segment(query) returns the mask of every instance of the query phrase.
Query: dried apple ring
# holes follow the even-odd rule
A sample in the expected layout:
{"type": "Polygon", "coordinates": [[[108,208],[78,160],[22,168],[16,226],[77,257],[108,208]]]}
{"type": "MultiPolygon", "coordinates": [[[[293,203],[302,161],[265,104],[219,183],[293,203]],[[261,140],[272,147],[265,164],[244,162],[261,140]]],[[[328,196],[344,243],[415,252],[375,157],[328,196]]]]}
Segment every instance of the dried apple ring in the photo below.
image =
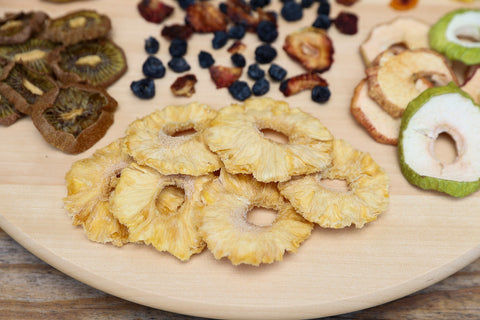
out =
{"type": "Polygon", "coordinates": [[[282,260],[285,252],[295,252],[299,246],[311,233],[313,225],[301,217],[281,195],[273,183],[266,184],[256,181],[251,175],[232,175],[221,169],[220,177],[207,185],[202,192],[202,200],[205,205],[202,211],[202,220],[199,230],[209,249],[217,260],[226,257],[235,265],[248,264],[257,266],[263,263],[271,263],[282,260]],[[260,226],[248,221],[248,212],[257,207],[268,209],[276,211],[275,220],[269,225],[260,226]]]}
{"type": "Polygon", "coordinates": [[[197,176],[218,170],[222,164],[217,155],[210,151],[203,141],[202,131],[206,128],[218,112],[204,104],[191,103],[186,105],[177,106],[173,105],[166,107],[132,123],[127,130],[126,145],[129,152],[139,164],[146,165],[154,168],[163,174],[187,174],[197,176]],[[194,130],[192,134],[181,135],[181,133],[188,133],[189,130],[194,130]]]}
{"type": "Polygon", "coordinates": [[[222,160],[228,172],[253,174],[256,179],[263,182],[285,181],[294,175],[305,174],[319,171],[325,168],[331,161],[332,136],[326,127],[324,127],[318,119],[296,108],[292,110],[286,102],[278,101],[268,98],[246,99],[243,105],[234,104],[221,109],[217,117],[211,122],[210,127],[205,130],[205,140],[210,149],[218,154],[222,160]],[[261,130],[270,129],[283,134],[288,137],[288,143],[280,143],[265,137],[261,130]]]}
{"type": "Polygon", "coordinates": [[[343,228],[354,224],[358,228],[363,227],[365,223],[375,220],[379,214],[387,210],[389,197],[389,178],[383,169],[373,160],[369,154],[356,150],[349,144],[342,140],[334,140],[332,167],[319,173],[296,178],[286,182],[280,183],[278,187],[281,193],[305,219],[327,228],[343,228]],[[347,191],[336,190],[321,184],[324,179],[335,180],[344,180],[348,185],[347,191]]]}
{"type": "Polygon", "coordinates": [[[132,159],[127,153],[123,151],[123,139],[119,139],[104,147],[97,150],[91,157],[74,162],[71,168],[65,176],[68,195],[63,200],[66,211],[73,218],[73,225],[82,225],[87,236],[90,240],[102,243],[111,242],[115,245],[120,246],[128,242],[128,231],[126,227],[120,223],[112,214],[109,209],[109,201],[110,195],[115,188],[117,184],[121,171],[131,163],[132,159]]]}
{"type": "Polygon", "coordinates": [[[206,246],[198,232],[198,226],[200,222],[199,212],[201,208],[200,193],[205,183],[213,179],[214,175],[205,175],[197,177],[182,175],[163,175],[152,168],[133,163],[124,169],[110,201],[110,208],[115,217],[128,228],[131,242],[142,242],[153,245],[158,251],[166,251],[183,261],[187,261],[192,255],[201,252],[206,246]],[[181,189],[179,193],[177,188],[181,189]]]}

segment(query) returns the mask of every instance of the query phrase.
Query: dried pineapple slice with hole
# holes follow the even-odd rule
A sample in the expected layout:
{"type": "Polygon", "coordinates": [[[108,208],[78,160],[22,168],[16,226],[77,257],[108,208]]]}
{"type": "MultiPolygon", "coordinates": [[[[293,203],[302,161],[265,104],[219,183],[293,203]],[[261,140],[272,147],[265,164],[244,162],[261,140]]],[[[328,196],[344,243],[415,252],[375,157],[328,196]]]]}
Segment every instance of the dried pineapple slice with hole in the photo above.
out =
{"type": "Polygon", "coordinates": [[[163,175],[152,168],[134,163],[124,169],[110,201],[110,208],[115,217],[122,223],[127,226],[131,242],[142,242],[153,245],[158,251],[166,251],[183,261],[188,261],[193,254],[201,252],[204,248],[205,244],[198,233],[199,213],[202,206],[200,199],[200,193],[204,184],[214,178],[212,174],[195,177],[183,175],[163,175]]]}
{"type": "Polygon", "coordinates": [[[109,198],[111,193],[117,185],[118,179],[122,170],[130,164],[133,160],[123,149],[123,138],[115,141],[103,148],[97,150],[91,157],[77,161],[72,166],[65,176],[68,195],[63,200],[66,211],[73,219],[73,225],[82,225],[88,238],[93,241],[104,243],[111,242],[115,245],[120,246],[128,242],[128,232],[126,227],[119,222],[112,214],[109,209],[109,198]]]}
{"type": "Polygon", "coordinates": [[[166,107],[130,124],[127,130],[126,144],[128,151],[139,164],[153,167],[163,174],[185,174],[197,176],[218,170],[221,165],[219,157],[210,151],[203,141],[202,132],[218,112],[206,105],[194,102],[186,105],[177,106],[173,105],[166,107]],[[179,135],[183,132],[187,134],[189,130],[195,132],[191,134],[179,135]]]}
{"type": "Polygon", "coordinates": [[[235,265],[248,264],[257,266],[263,263],[271,263],[282,260],[285,251],[295,252],[301,243],[310,235],[313,225],[300,216],[286,200],[279,193],[275,183],[264,183],[256,181],[251,175],[232,175],[222,169],[219,177],[206,185],[202,193],[202,200],[205,205],[202,211],[202,220],[199,230],[209,249],[217,260],[226,257],[235,265]],[[248,218],[248,212],[257,207],[276,211],[275,220],[269,225],[260,226],[250,222],[248,218]]]}
{"type": "Polygon", "coordinates": [[[334,140],[332,166],[321,173],[298,177],[278,185],[280,193],[287,198],[296,210],[309,221],[314,222],[325,228],[342,228],[354,224],[358,228],[363,227],[365,223],[376,220],[377,216],[387,209],[389,197],[389,178],[383,169],[373,160],[369,154],[356,150],[349,144],[342,140],[334,140]],[[348,186],[346,191],[338,190],[328,187],[322,183],[326,180],[344,180],[348,186]]]}
{"type": "Polygon", "coordinates": [[[323,126],[318,119],[296,108],[290,108],[286,102],[278,101],[268,98],[246,99],[243,105],[234,104],[220,110],[218,115],[204,132],[205,141],[210,149],[218,154],[222,160],[228,172],[233,173],[253,174],[256,179],[262,182],[285,181],[294,175],[306,174],[320,171],[330,164],[332,143],[333,138],[327,128],[323,126]],[[263,129],[270,129],[288,136],[288,142],[284,144],[269,139],[262,133],[263,129]]]}

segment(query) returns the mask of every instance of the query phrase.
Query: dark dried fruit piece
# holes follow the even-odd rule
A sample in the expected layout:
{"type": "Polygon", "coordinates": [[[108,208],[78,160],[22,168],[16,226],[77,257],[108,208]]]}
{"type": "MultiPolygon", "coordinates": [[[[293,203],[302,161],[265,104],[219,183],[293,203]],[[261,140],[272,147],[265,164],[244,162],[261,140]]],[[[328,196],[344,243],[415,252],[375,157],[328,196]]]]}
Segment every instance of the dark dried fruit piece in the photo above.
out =
{"type": "Polygon", "coordinates": [[[331,93],[329,88],[327,87],[329,86],[316,86],[312,89],[311,94],[311,99],[316,102],[320,103],[324,103],[328,101],[330,99],[331,93]]]}
{"type": "Polygon", "coordinates": [[[175,24],[172,25],[164,27],[161,32],[161,36],[162,36],[169,40],[172,40],[176,38],[183,39],[181,40],[186,40],[190,38],[194,31],[191,26],[187,25],[175,24]]]}
{"type": "Polygon", "coordinates": [[[91,40],[107,36],[111,29],[111,21],[106,15],[100,14],[93,10],[79,10],[51,20],[48,19],[45,30],[45,37],[51,41],[63,43],[65,45],[69,45],[84,41],[91,40]]]}
{"type": "Polygon", "coordinates": [[[344,34],[353,35],[357,33],[358,31],[358,16],[352,13],[344,12],[340,12],[337,17],[333,22],[335,26],[339,31],[340,32],[344,34]]]}
{"type": "Polygon", "coordinates": [[[234,24],[239,25],[243,25],[247,31],[251,32],[255,32],[259,23],[262,21],[272,21],[276,26],[276,13],[269,11],[265,11],[258,7],[254,12],[249,4],[244,1],[240,0],[228,0],[226,3],[226,13],[228,17],[234,24]]]}
{"type": "Polygon", "coordinates": [[[48,17],[44,12],[38,11],[25,13],[21,12],[16,14],[6,14],[5,18],[0,20],[0,44],[16,44],[25,42],[31,37],[42,30],[43,30],[45,21],[48,17]]]}
{"type": "Polygon", "coordinates": [[[222,88],[229,87],[240,78],[243,68],[239,67],[211,66],[209,70],[211,78],[215,84],[217,89],[222,88]]]}
{"type": "Polygon", "coordinates": [[[155,84],[152,78],[146,78],[136,81],[132,81],[130,85],[130,87],[135,96],[136,96],[141,99],[150,99],[154,97],[155,95],[155,84]]]}
{"type": "Polygon", "coordinates": [[[170,88],[172,92],[175,96],[179,96],[190,97],[195,93],[195,87],[194,87],[197,81],[196,75],[192,74],[188,74],[184,76],[182,76],[177,78],[171,86],[170,88]]]}
{"type": "Polygon", "coordinates": [[[21,62],[27,65],[36,71],[43,73],[51,73],[51,68],[47,60],[48,56],[52,50],[53,50],[59,46],[52,41],[33,38],[21,44],[5,45],[0,46],[0,57],[10,61],[21,62]]]}
{"type": "Polygon", "coordinates": [[[391,0],[389,6],[396,10],[408,10],[413,8],[417,5],[418,1],[419,0],[391,0]]]}
{"type": "Polygon", "coordinates": [[[337,3],[345,6],[351,6],[357,2],[359,0],[336,0],[337,3]]]}
{"type": "Polygon", "coordinates": [[[236,81],[230,86],[229,86],[228,90],[232,97],[236,99],[236,100],[243,101],[250,97],[252,93],[249,86],[247,85],[249,84],[244,81],[236,81]]]}
{"type": "Polygon", "coordinates": [[[53,50],[49,59],[52,63],[52,67],[57,77],[62,81],[66,83],[73,82],[85,82],[94,86],[107,87],[119,79],[127,71],[127,64],[125,55],[122,49],[110,40],[104,39],[100,41],[90,41],[79,43],[53,50]]]}
{"type": "Polygon", "coordinates": [[[21,112],[16,109],[13,102],[6,97],[0,90],[0,125],[9,126],[16,122],[18,119],[24,116],[21,112]]]}
{"type": "Polygon", "coordinates": [[[117,102],[103,89],[77,84],[71,84],[68,86],[61,88],[56,98],[53,103],[43,104],[34,110],[32,117],[33,123],[48,143],[66,153],[75,154],[85,151],[92,146],[105,135],[109,127],[113,124],[114,118],[114,112],[117,106],[117,102]]]}
{"type": "Polygon", "coordinates": [[[142,0],[138,3],[137,7],[141,16],[148,22],[156,23],[160,24],[162,22],[172,14],[174,10],[174,8],[166,4],[159,0],[142,0]]]}
{"type": "Polygon", "coordinates": [[[293,95],[305,90],[310,90],[317,86],[328,86],[328,82],[316,73],[307,73],[305,74],[301,74],[285,80],[280,84],[280,90],[284,95],[286,97],[293,95]]]}
{"type": "Polygon", "coordinates": [[[333,56],[334,50],[332,42],[325,30],[312,27],[307,27],[290,34],[285,39],[283,48],[290,57],[302,64],[307,71],[314,72],[323,72],[329,69],[333,62],[333,56]]]}
{"type": "Polygon", "coordinates": [[[215,6],[208,2],[197,2],[187,7],[185,21],[193,28],[195,32],[204,33],[214,32],[219,31],[225,31],[228,23],[226,16],[215,6]]]}

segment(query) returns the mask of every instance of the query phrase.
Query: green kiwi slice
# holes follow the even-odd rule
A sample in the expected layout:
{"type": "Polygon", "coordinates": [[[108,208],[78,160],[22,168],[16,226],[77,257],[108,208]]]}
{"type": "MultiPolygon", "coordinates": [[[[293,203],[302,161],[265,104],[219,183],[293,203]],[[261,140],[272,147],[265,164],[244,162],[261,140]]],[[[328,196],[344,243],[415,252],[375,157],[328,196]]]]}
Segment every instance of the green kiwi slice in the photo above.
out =
{"type": "Polygon", "coordinates": [[[31,37],[42,30],[43,30],[45,21],[49,17],[44,12],[38,11],[23,13],[22,12],[14,14],[6,14],[5,18],[0,20],[0,45],[9,44],[18,44],[27,41],[31,37]]]}
{"type": "Polygon", "coordinates": [[[5,126],[9,126],[16,122],[19,118],[23,117],[24,115],[15,108],[14,103],[10,100],[3,94],[0,91],[0,124],[5,126]]]}

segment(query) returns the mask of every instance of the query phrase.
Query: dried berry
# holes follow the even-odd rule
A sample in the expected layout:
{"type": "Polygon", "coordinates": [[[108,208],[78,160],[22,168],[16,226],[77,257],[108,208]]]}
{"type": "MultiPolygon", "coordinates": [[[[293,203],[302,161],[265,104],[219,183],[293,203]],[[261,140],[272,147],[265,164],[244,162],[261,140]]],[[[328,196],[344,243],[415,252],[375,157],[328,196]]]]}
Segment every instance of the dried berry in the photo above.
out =
{"type": "Polygon", "coordinates": [[[149,38],[145,39],[145,43],[144,45],[145,51],[149,54],[155,54],[158,52],[159,48],[159,43],[154,37],[150,36],[149,38]]]}
{"type": "Polygon", "coordinates": [[[162,22],[172,14],[174,10],[174,8],[166,4],[159,0],[141,0],[137,6],[140,14],[146,21],[154,23],[158,23],[158,24],[162,22]]]}
{"type": "Polygon", "coordinates": [[[208,68],[214,64],[215,62],[211,54],[205,51],[200,51],[200,52],[198,55],[199,63],[201,68],[208,68]]]}
{"type": "Polygon", "coordinates": [[[417,5],[418,1],[419,0],[391,0],[389,5],[396,10],[408,10],[413,8],[417,5]]]}
{"type": "Polygon", "coordinates": [[[314,0],[301,0],[300,6],[301,4],[302,8],[310,8],[313,4],[316,1],[314,0]]]}
{"type": "Polygon", "coordinates": [[[220,31],[225,31],[227,26],[227,19],[225,15],[215,6],[211,3],[201,1],[203,2],[197,2],[189,6],[186,10],[186,16],[185,21],[197,32],[202,33],[206,33],[220,31]]]}
{"type": "Polygon", "coordinates": [[[358,31],[358,16],[352,13],[342,12],[340,12],[337,17],[333,22],[335,26],[339,31],[340,32],[344,34],[353,35],[357,33],[358,31]]]}
{"type": "Polygon", "coordinates": [[[286,76],[287,75],[287,71],[283,68],[280,66],[276,64],[271,64],[270,68],[268,69],[268,73],[273,80],[279,81],[283,80],[286,76]]]}
{"type": "Polygon", "coordinates": [[[182,57],[173,57],[168,63],[168,65],[173,71],[177,73],[181,73],[187,71],[191,68],[187,61],[182,57]]]}
{"type": "Polygon", "coordinates": [[[178,0],[179,5],[182,9],[186,9],[189,6],[195,3],[195,0],[178,0]]]}
{"type": "Polygon", "coordinates": [[[246,65],[246,61],[244,56],[242,54],[236,53],[232,55],[231,58],[232,63],[237,67],[243,67],[246,65]]]}
{"type": "Polygon", "coordinates": [[[271,11],[264,11],[260,8],[257,8],[254,13],[251,6],[243,0],[227,0],[226,4],[227,8],[226,14],[232,23],[242,25],[250,32],[255,32],[257,26],[260,21],[267,20],[276,23],[276,13],[271,11]]]}
{"type": "Polygon", "coordinates": [[[212,80],[215,84],[217,89],[222,88],[229,87],[235,82],[239,79],[242,73],[242,68],[236,67],[214,66],[209,68],[210,75],[212,80]]]}
{"type": "Polygon", "coordinates": [[[262,8],[270,4],[270,0],[250,0],[250,5],[253,10],[257,9],[258,8],[262,8]]]}
{"type": "Polygon", "coordinates": [[[331,10],[330,4],[328,0],[320,0],[319,2],[319,6],[317,10],[317,14],[323,14],[328,16],[330,14],[330,10],[331,10]]]}
{"type": "Polygon", "coordinates": [[[278,36],[278,34],[277,27],[275,23],[270,21],[264,20],[265,21],[260,21],[256,29],[258,37],[261,41],[269,43],[275,41],[278,36]]]}
{"type": "Polygon", "coordinates": [[[327,15],[321,14],[317,16],[317,17],[312,25],[313,27],[327,30],[328,29],[330,28],[332,22],[330,18],[327,15]]]}
{"type": "Polygon", "coordinates": [[[283,81],[280,86],[280,90],[284,95],[286,97],[290,96],[305,90],[310,90],[317,86],[328,86],[327,81],[315,73],[308,73],[304,74],[301,74],[283,81]]]}
{"type": "Polygon", "coordinates": [[[233,54],[236,53],[242,53],[246,49],[246,45],[240,41],[236,40],[227,50],[228,52],[233,54]]]}
{"type": "Polygon", "coordinates": [[[312,89],[311,96],[312,100],[316,102],[322,103],[326,102],[330,99],[331,93],[328,87],[329,86],[316,86],[312,89]]]}
{"type": "Polygon", "coordinates": [[[145,99],[150,99],[154,97],[155,95],[155,85],[153,79],[149,78],[145,78],[137,81],[132,81],[130,87],[132,91],[138,98],[145,99]]]}
{"type": "Polygon", "coordinates": [[[269,91],[270,87],[269,81],[264,78],[260,78],[262,79],[257,80],[252,87],[252,91],[255,96],[261,96],[265,94],[269,91]]]}
{"type": "Polygon", "coordinates": [[[218,31],[214,33],[214,36],[212,40],[212,47],[215,49],[219,49],[223,47],[227,42],[229,38],[228,39],[228,34],[224,31],[218,31]]]}
{"type": "Polygon", "coordinates": [[[164,26],[161,32],[161,36],[162,36],[169,40],[172,40],[176,38],[187,40],[190,38],[194,31],[189,25],[175,24],[167,26],[164,26]]]}
{"type": "Polygon", "coordinates": [[[256,63],[249,65],[247,73],[250,78],[256,80],[258,80],[264,77],[265,75],[265,71],[260,68],[260,66],[256,63]]]}
{"type": "Polygon", "coordinates": [[[255,49],[255,59],[258,63],[263,64],[269,63],[273,61],[276,57],[277,56],[277,52],[275,48],[268,44],[262,44],[255,49]]]}
{"type": "Polygon", "coordinates": [[[241,39],[245,36],[246,30],[244,26],[242,25],[235,25],[230,28],[229,27],[228,34],[229,38],[234,39],[241,39]]]}
{"type": "Polygon", "coordinates": [[[228,89],[230,94],[236,99],[240,101],[243,101],[250,97],[252,93],[247,83],[243,81],[235,81],[228,89]]]}
{"type": "Polygon", "coordinates": [[[143,74],[147,77],[151,78],[155,78],[159,79],[164,77],[166,70],[166,69],[161,60],[153,56],[151,56],[147,58],[142,67],[143,74]]]}
{"type": "Polygon", "coordinates": [[[188,74],[177,78],[171,86],[170,88],[172,93],[176,96],[191,97],[195,92],[195,87],[194,87],[197,81],[197,77],[193,74],[188,74]]]}
{"type": "Polygon", "coordinates": [[[351,6],[357,2],[359,0],[336,0],[337,3],[345,6],[351,6]]]}
{"type": "Polygon", "coordinates": [[[177,38],[174,38],[171,42],[169,48],[169,52],[172,57],[180,57],[184,56],[187,50],[187,43],[185,40],[177,38]]]}
{"type": "Polygon", "coordinates": [[[294,1],[287,1],[289,2],[285,2],[281,10],[281,14],[283,18],[287,21],[296,21],[300,20],[303,16],[302,6],[294,1]]]}

